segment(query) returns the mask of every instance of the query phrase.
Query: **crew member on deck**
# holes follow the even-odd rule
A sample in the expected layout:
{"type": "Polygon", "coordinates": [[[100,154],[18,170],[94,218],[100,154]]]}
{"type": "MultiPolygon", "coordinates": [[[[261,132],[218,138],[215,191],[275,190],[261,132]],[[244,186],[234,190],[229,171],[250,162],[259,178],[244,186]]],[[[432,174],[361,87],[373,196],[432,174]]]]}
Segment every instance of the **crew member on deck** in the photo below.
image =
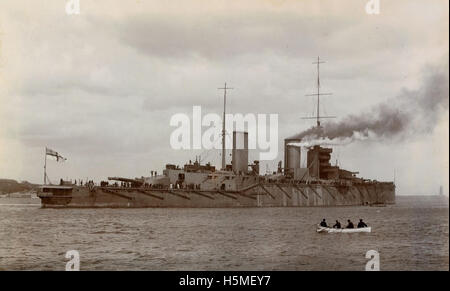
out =
{"type": "Polygon", "coordinates": [[[363,228],[368,226],[363,222],[363,218],[362,220],[361,218],[357,226],[359,228],[363,228]]]}
{"type": "Polygon", "coordinates": [[[349,220],[348,219],[348,224],[346,228],[353,229],[354,228],[354,224],[349,220]]]}
{"type": "Polygon", "coordinates": [[[321,227],[328,227],[326,222],[326,218],[325,220],[324,218],[320,224],[321,227]]]}
{"type": "Polygon", "coordinates": [[[335,225],[333,225],[333,228],[341,229],[341,225],[339,221],[337,219],[335,225]]]}

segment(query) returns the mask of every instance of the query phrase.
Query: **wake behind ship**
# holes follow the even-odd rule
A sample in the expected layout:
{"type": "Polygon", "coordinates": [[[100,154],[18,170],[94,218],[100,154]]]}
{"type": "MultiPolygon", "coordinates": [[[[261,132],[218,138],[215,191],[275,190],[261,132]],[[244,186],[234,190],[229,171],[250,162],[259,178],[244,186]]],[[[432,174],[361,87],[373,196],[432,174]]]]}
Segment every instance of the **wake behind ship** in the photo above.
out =
{"type": "MultiPolygon", "coordinates": [[[[225,164],[225,127],[223,127],[222,138],[222,168],[218,169],[209,163],[203,164],[199,161],[186,163],[182,168],[172,164],[167,164],[161,175],[153,174],[149,177],[134,178],[112,177],[98,185],[92,181],[77,185],[61,181],[60,185],[42,185],[38,194],[43,208],[54,207],[70,208],[121,207],[139,208],[144,207],[256,207],[294,207],[383,205],[395,203],[395,186],[393,182],[382,182],[356,177],[357,173],[342,169],[330,163],[332,149],[318,145],[309,145],[304,147],[306,154],[306,167],[301,168],[302,154],[302,139],[295,136],[284,140],[284,167],[280,161],[277,171],[269,175],[260,175],[259,160],[249,164],[248,157],[248,132],[233,132],[232,164],[225,164]],[[238,148],[236,144],[245,145],[238,148]]],[[[317,131],[321,131],[319,110],[319,96],[324,94],[319,91],[320,83],[318,74],[317,94],[317,131]]],[[[224,117],[226,101],[226,83],[224,89],[224,117]]],[[[50,155],[62,158],[58,153],[50,150],[50,155]]],[[[318,58],[317,65],[321,63],[318,58]]]]}

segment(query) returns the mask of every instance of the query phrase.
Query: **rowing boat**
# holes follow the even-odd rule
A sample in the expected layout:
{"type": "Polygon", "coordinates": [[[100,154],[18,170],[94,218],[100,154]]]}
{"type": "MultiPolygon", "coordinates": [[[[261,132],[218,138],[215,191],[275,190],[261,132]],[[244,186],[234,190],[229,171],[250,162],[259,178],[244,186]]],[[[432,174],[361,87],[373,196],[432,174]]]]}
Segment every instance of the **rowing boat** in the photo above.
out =
{"type": "Polygon", "coordinates": [[[370,233],[371,231],[371,227],[355,228],[351,229],[343,228],[339,229],[326,227],[323,227],[319,225],[317,229],[317,232],[320,233],[355,233],[366,232],[370,233]]]}

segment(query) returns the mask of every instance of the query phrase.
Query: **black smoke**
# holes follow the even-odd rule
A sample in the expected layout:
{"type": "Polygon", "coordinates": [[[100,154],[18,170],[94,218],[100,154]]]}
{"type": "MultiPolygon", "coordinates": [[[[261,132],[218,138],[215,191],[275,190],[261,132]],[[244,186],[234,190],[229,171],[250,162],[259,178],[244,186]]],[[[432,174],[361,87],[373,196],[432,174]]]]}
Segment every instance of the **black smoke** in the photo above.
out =
{"type": "Polygon", "coordinates": [[[364,138],[390,139],[407,138],[413,135],[427,133],[433,131],[442,113],[449,109],[449,88],[448,61],[446,66],[438,67],[428,67],[425,73],[420,87],[416,90],[411,90],[403,89],[399,95],[373,107],[367,112],[359,114],[352,114],[337,122],[325,122],[321,128],[313,127],[292,137],[294,139],[310,140],[330,139],[328,140],[350,139],[354,140],[364,138]]]}

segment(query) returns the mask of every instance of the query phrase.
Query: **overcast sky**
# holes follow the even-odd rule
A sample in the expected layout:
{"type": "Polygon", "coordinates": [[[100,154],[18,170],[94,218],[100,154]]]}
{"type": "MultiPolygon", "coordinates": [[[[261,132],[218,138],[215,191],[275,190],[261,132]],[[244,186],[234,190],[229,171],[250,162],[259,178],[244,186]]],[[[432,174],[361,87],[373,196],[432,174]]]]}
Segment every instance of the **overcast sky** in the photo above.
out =
{"type": "MultiPolygon", "coordinates": [[[[186,151],[170,149],[170,117],[176,113],[192,113],[192,105],[201,105],[205,112],[222,112],[222,92],[216,89],[226,82],[235,89],[229,92],[228,109],[231,113],[279,113],[279,158],[267,164],[272,171],[283,156],[282,147],[283,139],[310,127],[315,123],[300,118],[313,115],[314,99],[304,96],[315,91],[315,67],[311,63],[319,56],[327,62],[321,67],[322,90],[333,92],[332,96],[323,97],[321,114],[336,115],[339,120],[349,115],[368,112],[376,105],[422,88],[427,76],[436,71],[445,72],[444,85],[448,93],[448,29],[449,9],[447,0],[411,0],[381,1],[380,15],[368,15],[365,11],[366,0],[291,1],[285,0],[250,1],[148,1],[81,0],[81,14],[67,15],[65,9],[66,1],[33,1],[1,0],[0,5],[0,177],[42,183],[45,146],[58,151],[69,160],[64,163],[48,162],[48,175],[54,183],[60,178],[105,179],[109,176],[147,177],[152,169],[161,172],[166,163],[181,164],[201,153],[219,167],[220,160],[219,152],[186,151]]],[[[441,184],[448,194],[449,156],[449,116],[447,103],[433,109],[434,122],[428,129],[405,137],[382,141],[366,140],[334,148],[334,159],[344,168],[360,172],[363,177],[381,180],[392,180],[396,171],[397,194],[436,194],[441,184]]],[[[258,154],[252,151],[250,159],[256,159],[258,154]]],[[[266,171],[265,161],[261,168],[266,171]]]]}

